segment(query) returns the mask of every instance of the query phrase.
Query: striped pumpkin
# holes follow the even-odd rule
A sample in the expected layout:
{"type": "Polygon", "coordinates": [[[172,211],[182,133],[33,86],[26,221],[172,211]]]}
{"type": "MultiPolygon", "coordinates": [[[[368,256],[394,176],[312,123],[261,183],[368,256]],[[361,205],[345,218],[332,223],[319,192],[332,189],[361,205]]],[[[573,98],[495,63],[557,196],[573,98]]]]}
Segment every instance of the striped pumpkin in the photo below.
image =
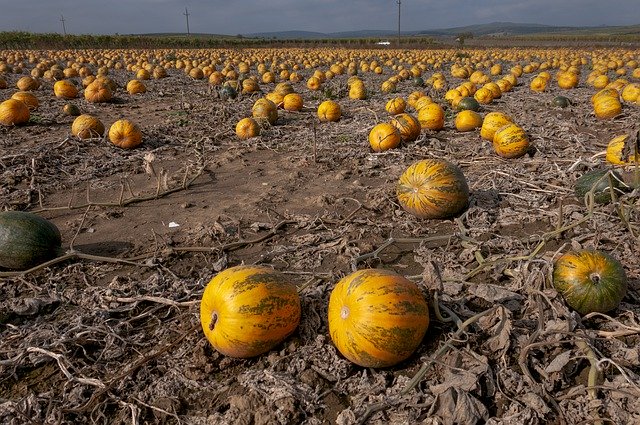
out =
{"type": "Polygon", "coordinates": [[[529,139],[525,131],[518,125],[511,123],[502,127],[495,132],[493,140],[493,147],[497,154],[505,158],[516,158],[524,155],[529,150],[529,139]]]}
{"type": "Polygon", "coordinates": [[[469,199],[469,190],[465,176],[457,166],[445,160],[439,159],[425,159],[412,164],[401,176],[397,184],[396,191],[399,202],[403,209],[419,218],[445,218],[458,214],[467,206],[469,199]]]}
{"type": "Polygon", "coordinates": [[[481,129],[480,134],[482,138],[489,141],[493,141],[494,133],[500,128],[507,124],[512,123],[512,119],[504,113],[498,112],[489,112],[484,118],[481,129]]]}
{"type": "Polygon", "coordinates": [[[396,147],[400,144],[401,140],[400,132],[390,123],[381,123],[374,126],[370,132],[368,138],[371,147],[374,152],[382,152],[396,147]]]}
{"type": "Polygon", "coordinates": [[[636,138],[630,138],[628,134],[613,137],[609,143],[606,150],[606,160],[610,163],[616,165],[627,165],[636,162],[640,162],[640,141],[636,138]]]}
{"type": "Polygon", "coordinates": [[[280,273],[270,268],[262,266],[235,266],[227,269],[217,274],[208,284],[203,294],[200,306],[200,317],[202,328],[207,339],[216,350],[227,356],[241,358],[254,357],[269,351],[278,345],[296,329],[300,321],[301,312],[300,299],[295,285],[290,282],[280,273]]]}
{"type": "Polygon", "coordinates": [[[428,305],[422,293],[415,283],[391,271],[380,269],[364,269],[346,276],[337,283],[330,296],[328,311],[328,322],[331,339],[342,355],[352,362],[364,367],[386,367],[394,365],[406,359],[417,349],[429,325],[428,305]]]}
{"type": "Polygon", "coordinates": [[[421,130],[421,126],[419,121],[414,116],[407,113],[401,113],[392,118],[390,122],[400,133],[401,139],[406,142],[410,142],[415,141],[419,137],[421,130]]]}

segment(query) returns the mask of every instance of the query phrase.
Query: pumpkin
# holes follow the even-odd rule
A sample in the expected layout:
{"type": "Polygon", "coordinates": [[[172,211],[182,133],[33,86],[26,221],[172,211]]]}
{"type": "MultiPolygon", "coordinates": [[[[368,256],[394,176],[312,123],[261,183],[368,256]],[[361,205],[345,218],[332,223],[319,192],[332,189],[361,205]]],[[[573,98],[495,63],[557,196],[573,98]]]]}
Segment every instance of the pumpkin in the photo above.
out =
{"type": "Polygon", "coordinates": [[[381,91],[384,93],[388,93],[395,92],[397,88],[397,84],[392,81],[388,80],[382,83],[381,87],[381,91]]]}
{"type": "Polygon", "coordinates": [[[637,102],[638,99],[640,99],[640,84],[634,83],[630,83],[625,86],[621,92],[621,96],[624,101],[630,103],[637,102]]]}
{"type": "Polygon", "coordinates": [[[614,117],[620,114],[622,110],[622,105],[620,101],[618,95],[614,96],[608,96],[600,97],[595,100],[593,104],[594,111],[597,118],[602,119],[609,119],[614,117]]]}
{"type": "Polygon", "coordinates": [[[132,95],[137,94],[145,93],[146,91],[146,87],[142,81],[135,79],[128,81],[126,88],[127,92],[132,95]]]}
{"type": "Polygon", "coordinates": [[[240,140],[245,140],[251,138],[256,137],[260,135],[260,126],[256,120],[250,117],[240,119],[235,128],[236,134],[240,140]]]}
{"type": "Polygon", "coordinates": [[[340,105],[336,102],[331,100],[326,100],[319,105],[317,112],[319,118],[321,122],[334,122],[339,120],[341,116],[341,109],[340,105]]]}
{"type": "Polygon", "coordinates": [[[479,111],[481,106],[480,105],[478,101],[473,97],[471,97],[467,96],[462,98],[457,102],[456,107],[459,111],[466,110],[479,111]]]}
{"type": "Polygon", "coordinates": [[[530,145],[528,137],[524,129],[517,125],[518,124],[509,123],[499,129],[494,133],[493,142],[493,146],[496,153],[502,157],[507,158],[515,158],[523,156],[528,150],[530,145]]]}
{"type": "Polygon", "coordinates": [[[292,85],[288,82],[281,82],[276,85],[276,86],[274,90],[275,92],[279,93],[283,96],[294,93],[294,89],[292,85]]]}
{"type": "Polygon", "coordinates": [[[544,92],[546,89],[547,84],[548,80],[545,78],[541,76],[537,76],[532,79],[532,80],[530,84],[530,87],[532,91],[539,92],[544,92]]]}
{"type": "Polygon", "coordinates": [[[297,93],[289,93],[284,96],[283,101],[283,108],[288,111],[301,111],[303,108],[303,99],[301,95],[297,93]]]}
{"type": "Polygon", "coordinates": [[[479,88],[474,94],[474,98],[481,104],[488,104],[492,102],[494,97],[493,96],[493,92],[489,89],[483,86],[483,87],[479,88]]]}
{"type": "Polygon", "coordinates": [[[301,313],[300,299],[295,285],[288,281],[284,275],[270,268],[262,266],[235,266],[218,273],[207,285],[203,294],[200,305],[200,317],[202,328],[207,339],[216,350],[229,357],[246,358],[260,355],[274,348],[295,331],[300,321],[301,313]]]}
{"type": "Polygon", "coordinates": [[[493,141],[494,135],[497,130],[507,124],[512,122],[511,118],[505,114],[500,112],[490,112],[484,117],[480,132],[481,138],[489,141],[493,141]]]}
{"type": "Polygon", "coordinates": [[[320,89],[322,83],[320,79],[317,77],[313,76],[308,79],[306,84],[307,88],[313,91],[316,91],[320,89]]]}
{"type": "Polygon", "coordinates": [[[242,92],[243,94],[247,94],[254,93],[260,91],[260,87],[257,81],[254,80],[250,78],[249,78],[242,81],[242,92]]]}
{"type": "Polygon", "coordinates": [[[477,128],[481,127],[483,121],[480,114],[472,110],[461,110],[456,116],[455,121],[455,125],[457,130],[462,132],[471,131],[477,128]]]}
{"type": "Polygon", "coordinates": [[[31,91],[36,90],[40,87],[40,83],[38,79],[30,76],[24,76],[19,79],[16,84],[17,88],[21,91],[31,91]]]}
{"type": "Polygon", "coordinates": [[[391,115],[395,115],[403,113],[405,111],[407,104],[405,100],[401,97],[395,97],[387,102],[385,105],[385,110],[391,115]]]}
{"type": "Polygon", "coordinates": [[[436,131],[444,128],[445,115],[444,111],[440,105],[436,103],[429,103],[429,104],[419,109],[418,114],[418,119],[422,128],[436,131]]]}
{"type": "Polygon", "coordinates": [[[61,236],[57,227],[49,221],[34,214],[20,211],[2,211],[0,215],[0,267],[19,270],[25,270],[52,259],[62,254],[61,241],[61,236]]]}
{"type": "Polygon", "coordinates": [[[632,163],[640,163],[640,140],[636,137],[631,137],[627,134],[624,135],[616,136],[609,142],[606,151],[606,160],[610,163],[616,165],[626,165],[632,163]]]}
{"type": "Polygon", "coordinates": [[[199,80],[204,78],[204,73],[202,69],[198,67],[193,67],[195,68],[190,69],[188,74],[189,74],[190,77],[194,79],[199,80]]]}
{"type": "Polygon", "coordinates": [[[8,99],[0,104],[0,124],[7,126],[19,125],[28,122],[30,118],[30,112],[28,106],[22,101],[15,99],[8,99]]]}
{"type": "Polygon", "coordinates": [[[349,90],[349,94],[348,94],[350,99],[359,100],[363,100],[367,98],[367,92],[366,88],[364,84],[361,80],[357,80],[350,86],[349,90]]]}
{"type": "Polygon", "coordinates": [[[255,120],[259,122],[268,123],[272,125],[276,123],[278,116],[277,107],[275,103],[270,100],[266,98],[259,98],[254,104],[252,108],[252,116],[255,120]]]}
{"type": "Polygon", "coordinates": [[[219,93],[220,98],[224,100],[231,99],[235,99],[237,96],[237,90],[230,84],[226,84],[226,83],[220,88],[219,93]]]}
{"type": "Polygon", "coordinates": [[[142,142],[142,134],[137,125],[130,121],[125,119],[121,119],[113,123],[110,128],[108,134],[111,143],[119,147],[126,149],[130,149],[139,146],[142,142]]]}
{"type": "Polygon", "coordinates": [[[390,123],[399,131],[402,141],[409,142],[415,141],[419,137],[421,130],[421,126],[419,121],[413,116],[407,113],[403,113],[395,116],[391,119],[390,123]]]}
{"type": "Polygon", "coordinates": [[[74,104],[70,103],[68,103],[63,106],[63,113],[70,116],[79,116],[81,113],[80,109],[74,104]]]}
{"type": "Polygon", "coordinates": [[[32,93],[28,91],[18,91],[12,95],[12,99],[18,100],[26,104],[29,110],[36,110],[39,106],[39,101],[37,97],[32,93]]]}
{"type": "Polygon", "coordinates": [[[415,100],[413,106],[416,111],[420,111],[420,110],[428,105],[433,104],[434,102],[430,96],[424,95],[415,100]]]}
{"type": "Polygon", "coordinates": [[[9,86],[8,85],[6,81],[3,77],[0,76],[0,89],[5,89],[9,86]]]}
{"type": "Polygon", "coordinates": [[[557,107],[564,108],[565,108],[571,105],[570,101],[567,97],[563,96],[555,96],[552,101],[552,105],[557,107]]]}
{"type": "Polygon", "coordinates": [[[417,162],[408,167],[400,177],[396,187],[396,193],[400,204],[404,210],[419,218],[445,218],[457,215],[467,206],[469,199],[469,191],[466,179],[461,170],[451,162],[441,159],[425,159],[417,162]]]}
{"type": "Polygon", "coordinates": [[[341,354],[350,361],[363,367],[387,367],[392,366],[410,357],[420,344],[428,328],[429,322],[428,305],[422,293],[416,284],[392,271],[380,269],[364,269],[346,276],[339,281],[331,292],[328,309],[328,324],[330,336],[334,344],[341,354]]]}
{"type": "Polygon", "coordinates": [[[374,152],[382,152],[397,147],[401,141],[401,137],[398,129],[389,123],[381,123],[374,126],[369,133],[368,140],[374,152]]]}
{"type": "Polygon", "coordinates": [[[621,195],[622,177],[618,172],[599,169],[588,172],[578,178],[575,184],[575,195],[581,202],[585,200],[585,197],[588,192],[592,191],[595,203],[604,204],[611,202],[611,190],[621,195]]]}
{"type": "Polygon", "coordinates": [[[74,119],[71,129],[72,135],[81,139],[85,139],[103,137],[105,130],[105,126],[97,117],[87,114],[83,114],[74,119]]]}
{"type": "Polygon", "coordinates": [[[85,88],[84,95],[85,99],[90,102],[95,103],[101,103],[108,102],[112,99],[113,95],[113,91],[110,86],[110,85],[103,81],[97,79],[92,82],[85,88]]]}
{"type": "Polygon", "coordinates": [[[264,97],[269,100],[275,104],[277,108],[282,108],[283,106],[284,95],[280,93],[273,91],[275,92],[270,92],[265,95],[264,97]]]}
{"type": "Polygon", "coordinates": [[[582,314],[587,314],[593,312],[607,312],[617,307],[626,294],[627,288],[627,279],[624,269],[618,260],[604,252],[596,250],[579,250],[565,253],[555,262],[553,270],[553,284],[556,289],[564,298],[569,306],[582,314]]]}
{"type": "Polygon", "coordinates": [[[78,89],[74,84],[67,80],[60,80],[55,83],[53,88],[54,90],[54,95],[59,98],[68,99],[72,99],[78,97],[78,89]]]}
{"type": "Polygon", "coordinates": [[[579,75],[574,72],[568,71],[563,72],[558,72],[557,78],[558,86],[563,89],[570,89],[574,88],[578,85],[579,81],[579,75]]]}

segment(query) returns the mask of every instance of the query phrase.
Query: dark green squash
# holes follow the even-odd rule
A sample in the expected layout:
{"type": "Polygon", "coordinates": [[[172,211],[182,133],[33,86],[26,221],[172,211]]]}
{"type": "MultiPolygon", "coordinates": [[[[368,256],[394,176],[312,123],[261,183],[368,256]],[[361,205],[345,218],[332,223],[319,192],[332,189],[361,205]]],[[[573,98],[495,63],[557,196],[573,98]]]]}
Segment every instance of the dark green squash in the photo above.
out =
{"type": "Polygon", "coordinates": [[[0,267],[18,270],[25,270],[52,259],[62,254],[61,237],[59,230],[53,223],[32,213],[17,211],[5,211],[0,213],[0,267]]]}
{"type": "Polygon", "coordinates": [[[220,89],[219,93],[221,98],[226,100],[227,99],[235,99],[237,96],[237,90],[233,87],[230,85],[225,85],[220,89]]]}
{"type": "Polygon", "coordinates": [[[459,101],[457,105],[457,109],[460,111],[465,110],[471,110],[477,112],[480,110],[480,105],[478,101],[474,98],[472,97],[464,97],[459,101]]]}
{"type": "Polygon", "coordinates": [[[552,101],[552,105],[556,107],[565,108],[571,105],[570,101],[567,97],[563,96],[556,96],[552,101]]]}
{"type": "Polygon", "coordinates": [[[422,77],[415,77],[413,80],[413,84],[418,87],[423,87],[424,85],[424,81],[422,77]]]}
{"type": "Polygon", "coordinates": [[[588,172],[578,178],[575,184],[575,195],[580,201],[584,201],[585,196],[593,187],[594,202],[600,204],[605,204],[611,202],[611,191],[610,186],[612,186],[615,194],[622,194],[622,186],[623,188],[622,178],[619,173],[611,170],[611,176],[605,176],[610,171],[603,169],[596,169],[588,172]]]}

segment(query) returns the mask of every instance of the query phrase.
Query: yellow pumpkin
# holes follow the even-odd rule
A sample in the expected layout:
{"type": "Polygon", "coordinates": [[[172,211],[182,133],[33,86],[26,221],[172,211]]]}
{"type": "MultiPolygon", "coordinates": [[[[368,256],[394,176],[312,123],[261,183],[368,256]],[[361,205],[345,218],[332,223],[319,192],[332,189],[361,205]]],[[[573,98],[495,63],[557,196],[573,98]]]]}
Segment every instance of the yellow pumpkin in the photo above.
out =
{"type": "Polygon", "coordinates": [[[391,119],[390,123],[399,131],[402,141],[409,142],[415,141],[419,137],[421,130],[421,126],[419,121],[413,116],[407,113],[403,113],[395,116],[391,119]]]}
{"type": "Polygon", "coordinates": [[[632,103],[637,101],[640,97],[640,84],[634,83],[630,83],[625,86],[622,91],[621,95],[622,99],[626,102],[632,103]]]}
{"type": "MultiPolygon", "coordinates": [[[[292,85],[288,82],[281,82],[276,85],[274,91],[282,95],[283,96],[294,93],[294,89],[292,85]]],[[[289,78],[288,76],[287,79],[289,78]]]]}
{"type": "Polygon", "coordinates": [[[78,95],[78,89],[74,84],[67,80],[59,80],[54,85],[54,92],[55,96],[59,98],[70,99],[76,98],[78,95]]]}
{"type": "Polygon", "coordinates": [[[622,112],[622,105],[620,101],[618,95],[614,96],[606,96],[597,98],[593,104],[595,114],[598,119],[609,119],[614,117],[618,115],[622,112]]]}
{"type": "Polygon", "coordinates": [[[116,146],[126,149],[130,149],[139,146],[142,142],[142,133],[136,124],[126,119],[122,119],[113,123],[110,128],[108,133],[110,141],[116,146]]]}
{"type": "Polygon", "coordinates": [[[394,115],[403,113],[405,111],[407,103],[402,97],[396,97],[386,102],[385,109],[389,114],[394,115]]]}
{"type": "Polygon", "coordinates": [[[134,79],[135,80],[130,80],[127,84],[126,89],[128,93],[132,95],[135,94],[145,93],[146,91],[146,87],[142,81],[134,79]]]}
{"type": "Polygon", "coordinates": [[[303,108],[303,99],[301,95],[297,93],[293,93],[286,94],[283,99],[283,108],[288,111],[301,111],[303,108]]]}
{"type": "Polygon", "coordinates": [[[256,137],[260,135],[260,127],[257,121],[250,117],[247,117],[240,120],[237,124],[235,128],[236,134],[240,140],[245,140],[251,138],[256,137]]]}
{"type": "Polygon", "coordinates": [[[404,210],[419,218],[433,219],[438,218],[445,218],[457,215],[467,206],[469,199],[469,191],[465,176],[459,168],[451,162],[441,159],[427,159],[416,162],[406,169],[399,179],[396,188],[396,193],[400,204],[404,210]]]}
{"type": "Polygon", "coordinates": [[[113,95],[113,91],[110,86],[110,85],[103,81],[97,79],[92,82],[85,88],[84,95],[85,99],[90,102],[95,103],[101,103],[108,102],[112,99],[113,95]]]}
{"type": "Polygon", "coordinates": [[[520,126],[510,123],[505,125],[496,131],[493,138],[493,147],[497,154],[505,158],[516,158],[524,155],[529,150],[529,139],[525,131],[520,126]]]}
{"type": "Polygon", "coordinates": [[[543,92],[546,90],[548,81],[547,79],[541,76],[537,76],[532,79],[532,80],[530,84],[530,87],[532,91],[539,92],[543,92]]]}
{"type": "Polygon", "coordinates": [[[373,127],[370,132],[368,138],[370,145],[374,152],[382,152],[397,147],[401,141],[400,133],[396,127],[389,123],[380,123],[373,127]]]}
{"type": "Polygon", "coordinates": [[[320,79],[317,77],[313,76],[308,79],[306,84],[308,89],[313,90],[311,91],[316,91],[320,89],[322,83],[320,79]]]}
{"type": "Polygon", "coordinates": [[[259,98],[254,104],[252,108],[252,114],[253,118],[260,123],[263,122],[267,122],[271,125],[275,124],[278,118],[277,107],[275,103],[270,100],[266,98],[259,98]]]}
{"type": "Polygon", "coordinates": [[[71,132],[73,136],[83,139],[102,137],[105,131],[105,128],[103,124],[98,118],[88,114],[83,114],[76,117],[72,123],[71,132]]]}
{"type": "Polygon", "coordinates": [[[425,106],[419,109],[418,114],[418,119],[420,123],[422,129],[435,130],[435,131],[440,130],[444,128],[445,116],[444,111],[440,105],[436,103],[430,103],[425,106]]]}
{"type": "Polygon", "coordinates": [[[567,71],[565,72],[558,72],[557,78],[558,86],[563,89],[570,89],[574,88],[578,85],[579,81],[579,75],[573,72],[567,71]]]}
{"type": "Polygon", "coordinates": [[[341,109],[340,105],[336,102],[332,100],[326,100],[319,105],[317,112],[319,118],[321,122],[334,122],[339,120],[341,116],[341,109]]]}
{"type": "Polygon", "coordinates": [[[275,104],[277,108],[282,108],[283,106],[284,97],[285,96],[280,93],[273,91],[275,92],[270,92],[265,95],[265,98],[269,100],[275,104]]]}
{"type": "Polygon", "coordinates": [[[27,91],[20,91],[13,94],[11,98],[17,100],[21,101],[26,104],[29,110],[36,110],[39,106],[39,101],[37,97],[31,92],[27,91]]]}
{"type": "Polygon", "coordinates": [[[481,127],[483,120],[480,114],[472,110],[461,110],[456,116],[455,121],[455,125],[457,130],[463,132],[471,131],[477,128],[481,127]]]}
{"type": "Polygon", "coordinates": [[[300,322],[301,312],[300,300],[296,287],[283,275],[272,269],[262,266],[235,266],[220,272],[207,284],[200,303],[200,319],[203,331],[207,339],[214,348],[224,355],[239,358],[254,357],[267,352],[274,348],[294,332],[300,322]]]}
{"type": "Polygon", "coordinates": [[[243,94],[247,94],[254,93],[260,91],[260,88],[258,83],[254,79],[248,78],[242,81],[242,92],[243,94]]]}
{"type": "Polygon", "coordinates": [[[493,94],[491,90],[483,86],[483,87],[479,88],[474,94],[474,98],[481,104],[488,104],[492,102],[493,100],[493,94]]]}
{"type": "Polygon", "coordinates": [[[353,363],[365,367],[387,367],[395,365],[411,356],[420,344],[429,326],[428,304],[417,285],[395,272],[381,269],[365,269],[353,273],[340,280],[332,290],[329,301],[328,316],[329,333],[333,342],[342,355],[353,363]]]}
{"type": "Polygon", "coordinates": [[[606,160],[610,163],[616,165],[627,165],[633,163],[640,163],[640,146],[638,145],[639,141],[635,138],[631,138],[630,136],[625,134],[625,135],[616,136],[609,142],[606,151],[606,160]]]}
{"type": "Polygon", "coordinates": [[[481,138],[492,142],[496,130],[504,126],[504,125],[512,122],[511,118],[505,114],[500,112],[490,112],[484,117],[480,132],[481,138]]]}
{"type": "Polygon", "coordinates": [[[430,96],[424,95],[415,100],[413,106],[416,111],[420,111],[420,110],[428,105],[433,104],[434,102],[430,96]]]}
{"type": "Polygon", "coordinates": [[[16,99],[8,99],[1,103],[0,104],[0,124],[7,126],[19,125],[28,122],[30,118],[30,113],[29,109],[25,103],[16,99]]]}

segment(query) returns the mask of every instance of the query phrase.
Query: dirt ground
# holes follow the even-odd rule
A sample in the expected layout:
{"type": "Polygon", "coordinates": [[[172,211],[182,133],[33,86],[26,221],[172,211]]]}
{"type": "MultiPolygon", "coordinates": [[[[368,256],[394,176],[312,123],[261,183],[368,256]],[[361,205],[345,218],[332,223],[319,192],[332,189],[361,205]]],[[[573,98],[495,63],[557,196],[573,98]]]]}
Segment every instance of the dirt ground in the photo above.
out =
{"type": "MultiPolygon", "coordinates": [[[[384,102],[416,90],[410,79],[399,84],[397,94],[381,94],[380,85],[389,75],[362,74],[371,96],[363,101],[348,99],[344,74],[324,84],[331,89],[312,93],[302,80],[293,87],[304,96],[305,108],[300,114],[280,110],[278,122],[256,138],[240,142],[234,134],[235,122],[248,115],[258,94],[222,101],[206,80],[195,80],[173,68],[166,79],[145,81],[149,92],[132,97],[120,88],[114,102],[100,105],[74,100],[83,112],[97,115],[106,126],[123,117],[138,123],[145,137],[141,147],[126,152],[104,140],[81,141],[69,136],[73,117],[65,116],[48,80],[35,92],[41,103],[27,126],[0,129],[0,207],[36,212],[59,226],[65,248],[85,254],[31,273],[1,278],[0,284],[0,423],[13,424],[387,424],[477,424],[599,423],[640,424],[639,200],[637,190],[623,195],[616,203],[588,207],[574,197],[574,180],[585,172],[605,165],[601,153],[611,138],[639,127],[640,108],[625,104],[622,116],[603,122],[594,117],[589,99],[594,91],[582,78],[578,88],[565,92],[552,83],[548,92],[535,94],[528,87],[533,74],[522,75],[517,86],[481,111],[504,111],[526,130],[536,151],[515,161],[499,158],[477,132],[457,133],[453,124],[454,112],[447,108],[446,129],[436,132],[423,130],[418,140],[382,154],[372,153],[366,138],[374,124],[388,120],[384,102]],[[339,354],[329,339],[326,316],[329,292],[342,276],[367,266],[392,269],[419,283],[430,303],[431,325],[417,353],[393,368],[375,370],[355,366],[339,354]],[[205,285],[219,270],[242,263],[268,265],[288,275],[300,288],[304,315],[297,331],[274,351],[247,361],[216,354],[204,337],[199,321],[199,301],[205,285]],[[623,263],[629,279],[629,291],[617,311],[583,317],[569,309],[550,283],[553,261],[572,247],[605,249],[623,263]],[[395,198],[395,184],[402,171],[416,160],[429,157],[448,159],[461,167],[469,183],[472,201],[463,214],[451,220],[419,220],[403,211],[395,198]],[[337,123],[319,123],[314,111],[329,94],[342,105],[343,118],[337,123]],[[574,105],[562,110],[549,105],[558,93],[571,98],[574,105]],[[597,386],[588,389],[590,374],[597,386]]],[[[0,99],[10,98],[20,75],[8,74],[9,89],[0,90],[0,99]]],[[[123,87],[133,76],[131,72],[113,71],[110,76],[123,87]]],[[[444,106],[443,93],[425,90],[444,106]]],[[[462,82],[444,71],[451,87],[462,82]]],[[[275,85],[261,84],[265,93],[275,85]]]]}

